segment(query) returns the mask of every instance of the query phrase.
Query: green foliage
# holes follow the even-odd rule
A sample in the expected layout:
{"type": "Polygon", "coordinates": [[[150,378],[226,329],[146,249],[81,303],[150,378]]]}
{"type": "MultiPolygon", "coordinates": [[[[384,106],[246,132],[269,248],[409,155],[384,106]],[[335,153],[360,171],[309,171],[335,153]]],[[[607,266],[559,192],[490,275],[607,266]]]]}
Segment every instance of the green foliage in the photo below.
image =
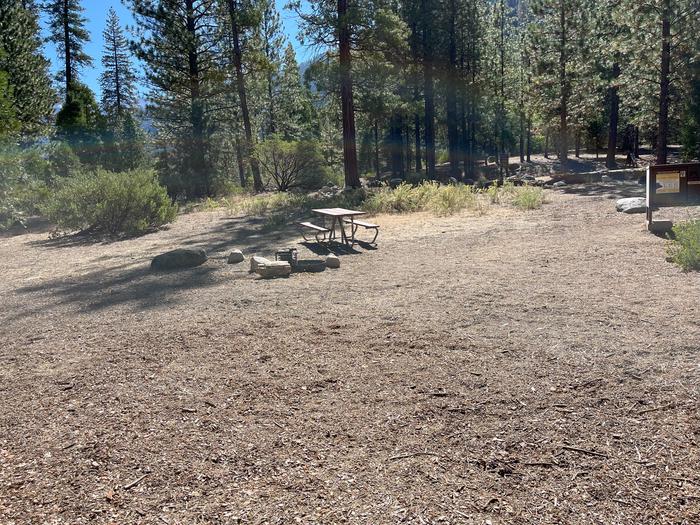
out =
{"type": "Polygon", "coordinates": [[[545,200],[544,192],[542,188],[530,186],[513,187],[512,200],[513,205],[522,210],[533,210],[541,208],[545,200]]]}
{"type": "Polygon", "coordinates": [[[272,184],[279,191],[286,191],[292,188],[299,187],[307,189],[318,189],[330,179],[322,158],[318,144],[312,141],[286,141],[276,135],[257,145],[254,155],[267,179],[266,184],[272,184]]]}
{"type": "Polygon", "coordinates": [[[49,41],[56,44],[61,57],[65,57],[64,64],[64,69],[60,70],[57,76],[58,80],[66,82],[66,90],[70,91],[73,83],[78,81],[79,70],[92,65],[92,58],[84,50],[84,44],[90,40],[89,32],[85,29],[86,19],[83,15],[84,9],[81,5],[79,0],[49,0],[44,5],[48,16],[49,28],[49,41]]]}
{"type": "Polygon", "coordinates": [[[667,253],[669,260],[677,264],[685,271],[700,271],[700,220],[695,220],[683,222],[673,225],[673,238],[670,242],[667,248],[667,253]]]}
{"type": "Polygon", "coordinates": [[[84,173],[61,182],[44,209],[48,218],[64,231],[87,231],[111,235],[122,234],[135,235],[174,221],[178,209],[171,201],[164,187],[160,186],[153,171],[143,169],[117,173],[100,170],[93,173],[84,173]]]}
{"type": "Polygon", "coordinates": [[[19,132],[25,136],[33,136],[47,131],[52,115],[56,97],[51,85],[49,73],[49,62],[42,54],[42,40],[39,27],[37,13],[23,2],[15,0],[0,0],[0,50],[0,70],[7,72],[7,82],[11,86],[14,112],[14,117],[19,123],[19,132]]]}
{"type": "Polygon", "coordinates": [[[22,150],[12,144],[0,145],[0,230],[17,223],[23,223],[28,216],[37,214],[51,192],[44,179],[46,164],[35,150],[22,150]]]}
{"type": "Polygon", "coordinates": [[[63,179],[81,174],[82,169],[82,165],[78,157],[67,142],[56,141],[49,146],[47,155],[48,161],[47,174],[46,179],[52,182],[58,179],[63,179]]]}
{"type": "Polygon", "coordinates": [[[126,113],[131,111],[136,103],[136,90],[135,86],[136,78],[129,56],[128,44],[115,11],[110,7],[103,36],[104,44],[102,59],[103,72],[100,77],[100,83],[102,94],[101,105],[104,112],[110,120],[117,120],[126,113]]]}
{"type": "MultiPolygon", "coordinates": [[[[16,116],[15,105],[13,97],[13,90],[9,83],[7,72],[0,70],[0,140],[4,140],[16,134],[20,128],[20,123],[16,116]]],[[[0,52],[0,59],[2,55],[0,52]]]]}
{"type": "Polygon", "coordinates": [[[100,133],[103,128],[104,122],[100,113],[99,108],[92,92],[88,87],[80,83],[74,82],[68,92],[64,104],[56,116],[57,133],[58,137],[69,144],[83,163],[95,165],[99,163],[101,146],[100,133]]]}
{"type": "Polygon", "coordinates": [[[372,194],[363,205],[363,209],[372,213],[403,213],[421,211],[430,211],[440,216],[446,216],[454,214],[465,209],[468,209],[483,214],[484,206],[473,186],[461,185],[452,185],[442,186],[434,182],[425,182],[417,186],[402,184],[394,189],[382,189],[372,194]]]}

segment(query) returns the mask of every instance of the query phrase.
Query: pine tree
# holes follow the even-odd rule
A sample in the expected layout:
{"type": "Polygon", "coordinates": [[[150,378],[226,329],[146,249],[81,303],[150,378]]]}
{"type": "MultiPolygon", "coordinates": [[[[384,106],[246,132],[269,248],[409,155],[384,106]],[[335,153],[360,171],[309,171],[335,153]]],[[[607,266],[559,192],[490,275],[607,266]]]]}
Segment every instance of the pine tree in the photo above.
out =
{"type": "Polygon", "coordinates": [[[215,173],[212,159],[213,139],[217,125],[217,103],[222,91],[222,78],[220,58],[220,40],[218,32],[216,1],[210,0],[130,0],[139,30],[139,41],[132,46],[137,56],[146,63],[146,78],[149,84],[148,109],[157,131],[157,141],[161,151],[159,165],[160,173],[172,194],[184,193],[192,198],[210,194],[215,173]]]}
{"type": "Polygon", "coordinates": [[[21,124],[20,133],[30,136],[46,132],[52,116],[55,102],[55,94],[51,86],[51,80],[48,72],[49,62],[42,55],[40,33],[36,11],[23,6],[16,0],[0,0],[0,46],[4,51],[0,61],[0,70],[6,71],[8,84],[12,86],[12,95],[15,117],[21,124]]]}
{"type": "Polygon", "coordinates": [[[263,113],[263,135],[269,135],[278,132],[279,117],[278,102],[284,101],[279,96],[277,88],[282,67],[282,59],[281,50],[285,48],[286,39],[282,32],[282,27],[279,13],[276,8],[274,0],[263,0],[262,18],[259,30],[262,44],[262,49],[265,60],[264,66],[265,80],[265,97],[263,113]]]}
{"type": "Polygon", "coordinates": [[[79,82],[79,73],[82,68],[92,66],[92,58],[84,52],[83,46],[90,38],[89,32],[84,28],[87,21],[83,15],[84,9],[81,5],[79,0],[49,0],[45,5],[49,21],[49,40],[57,45],[58,50],[63,59],[64,65],[56,77],[64,83],[66,100],[74,82],[79,82]]]}
{"type": "Polygon", "coordinates": [[[295,52],[292,45],[288,43],[284,53],[277,87],[274,91],[278,94],[277,129],[286,140],[297,140],[308,139],[312,134],[314,117],[314,113],[308,89],[302,84],[295,52]]]}
{"type": "Polygon", "coordinates": [[[253,177],[254,191],[263,191],[263,184],[257,159],[253,156],[254,142],[245,75],[243,69],[244,60],[242,46],[243,35],[251,26],[252,6],[239,0],[223,0],[228,17],[228,35],[231,42],[231,60],[233,67],[238,98],[245,136],[245,154],[251,169],[253,177]]]}
{"type": "Polygon", "coordinates": [[[102,94],[101,104],[103,112],[111,119],[116,119],[131,111],[136,103],[136,90],[135,83],[136,79],[133,68],[130,62],[128,44],[121,27],[116,12],[110,7],[105,29],[103,32],[104,44],[102,60],[103,70],[100,79],[102,94]]]}

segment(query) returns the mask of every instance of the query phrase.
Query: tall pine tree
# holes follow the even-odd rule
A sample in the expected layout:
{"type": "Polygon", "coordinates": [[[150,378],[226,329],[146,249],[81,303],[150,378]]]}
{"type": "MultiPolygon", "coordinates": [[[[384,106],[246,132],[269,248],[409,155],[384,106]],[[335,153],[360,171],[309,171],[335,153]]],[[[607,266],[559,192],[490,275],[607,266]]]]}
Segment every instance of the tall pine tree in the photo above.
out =
{"type": "Polygon", "coordinates": [[[8,84],[12,86],[13,109],[15,117],[21,124],[20,132],[27,136],[45,133],[48,129],[56,98],[48,71],[49,63],[42,54],[40,33],[36,11],[24,6],[16,0],[0,0],[0,46],[4,51],[0,59],[0,69],[6,72],[8,84]]]}
{"type": "Polygon", "coordinates": [[[84,50],[84,44],[91,38],[85,27],[87,20],[83,15],[84,9],[79,0],[49,0],[45,5],[49,21],[49,41],[55,43],[63,60],[63,66],[57,76],[59,81],[64,82],[66,100],[74,82],[79,82],[79,73],[82,68],[92,66],[92,58],[84,50]]]}
{"type": "Polygon", "coordinates": [[[100,78],[100,85],[102,92],[101,104],[103,112],[110,118],[118,118],[131,111],[136,103],[136,97],[135,74],[129,58],[129,48],[118,18],[114,9],[110,8],[103,33],[104,45],[102,59],[103,72],[100,78]]]}

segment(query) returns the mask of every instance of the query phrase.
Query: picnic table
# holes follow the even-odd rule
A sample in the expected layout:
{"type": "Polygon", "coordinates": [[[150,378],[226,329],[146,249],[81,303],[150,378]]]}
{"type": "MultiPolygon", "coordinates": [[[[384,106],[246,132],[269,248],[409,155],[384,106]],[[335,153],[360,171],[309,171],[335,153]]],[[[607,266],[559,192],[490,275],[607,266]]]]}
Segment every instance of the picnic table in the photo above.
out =
{"type": "Polygon", "coordinates": [[[329,229],[329,241],[337,239],[336,226],[340,229],[341,242],[345,244],[352,244],[354,241],[354,236],[356,229],[354,226],[355,217],[367,214],[364,211],[352,210],[341,208],[321,208],[319,209],[312,209],[312,212],[325,218],[330,218],[331,222],[329,229]],[[348,237],[343,224],[347,222],[351,227],[351,233],[348,237]]]}

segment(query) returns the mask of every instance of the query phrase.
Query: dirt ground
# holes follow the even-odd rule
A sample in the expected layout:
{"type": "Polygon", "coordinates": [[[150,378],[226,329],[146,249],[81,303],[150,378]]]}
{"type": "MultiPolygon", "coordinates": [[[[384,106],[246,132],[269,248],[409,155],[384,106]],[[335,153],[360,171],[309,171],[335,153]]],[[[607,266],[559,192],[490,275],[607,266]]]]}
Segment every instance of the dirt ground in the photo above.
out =
{"type": "MultiPolygon", "coordinates": [[[[423,214],[375,217],[382,226],[378,249],[343,255],[341,269],[261,281],[224,259],[231,248],[264,255],[298,240],[292,228],[272,235],[255,222],[217,211],[186,214],[166,231],[112,244],[49,240],[45,231],[0,239],[0,523],[4,524],[390,524],[700,524],[700,419],[699,414],[700,274],[685,274],[664,259],[664,240],[644,231],[642,216],[616,214],[612,197],[639,192],[638,187],[609,185],[548,191],[549,203],[534,213],[494,207],[487,215],[438,218],[423,214]],[[152,255],[180,246],[205,247],[212,258],[200,268],[165,274],[152,274],[147,267],[152,255]]],[[[664,210],[658,217],[700,215],[697,209],[664,210]]]]}

